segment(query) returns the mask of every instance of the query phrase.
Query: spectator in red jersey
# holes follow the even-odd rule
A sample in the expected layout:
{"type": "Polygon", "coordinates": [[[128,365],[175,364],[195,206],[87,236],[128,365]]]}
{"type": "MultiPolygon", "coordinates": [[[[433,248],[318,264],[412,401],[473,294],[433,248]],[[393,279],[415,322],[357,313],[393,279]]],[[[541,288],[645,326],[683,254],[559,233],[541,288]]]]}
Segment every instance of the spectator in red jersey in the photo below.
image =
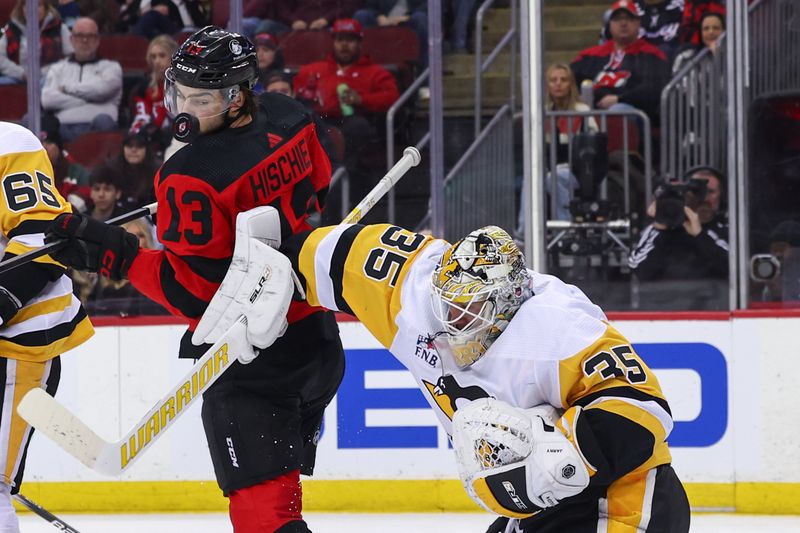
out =
{"type": "Polygon", "coordinates": [[[719,14],[724,19],[726,12],[724,0],[685,0],[684,11],[682,21],[680,38],[682,42],[694,45],[700,45],[702,41],[701,30],[701,22],[705,14],[710,12],[719,14]]]}
{"type": "Polygon", "coordinates": [[[295,94],[299,100],[309,102],[313,108],[323,119],[341,130],[345,139],[345,163],[355,189],[353,197],[360,198],[377,179],[376,170],[383,161],[373,161],[377,152],[375,145],[383,116],[400,95],[395,79],[387,70],[371,61],[368,56],[362,53],[362,28],[358,21],[351,19],[339,19],[333,26],[334,39],[333,52],[326,60],[303,66],[294,79],[295,94]]]}
{"type": "MultiPolygon", "coordinates": [[[[25,0],[18,0],[11,13],[10,19],[3,29],[0,38],[0,85],[20,83],[25,80],[26,72],[25,67],[28,44],[26,34],[25,0]]],[[[62,21],[54,5],[48,0],[39,0],[38,14],[40,30],[39,50],[40,58],[40,66],[43,80],[49,65],[72,53],[73,48],[69,38],[70,30],[62,21]]]]}
{"type": "Polygon", "coordinates": [[[151,40],[148,47],[146,57],[150,71],[134,88],[131,93],[131,114],[133,118],[129,129],[130,133],[146,132],[159,152],[163,152],[171,137],[171,122],[164,106],[163,99],[164,73],[169,66],[172,54],[177,50],[178,46],[175,40],[167,35],[161,35],[151,40]]]}
{"type": "Polygon", "coordinates": [[[655,123],[658,113],[659,96],[669,77],[669,64],[663,52],[639,37],[641,27],[639,14],[635,3],[631,0],[619,0],[612,5],[610,25],[611,39],[603,44],[583,50],[571,65],[578,87],[586,80],[593,82],[595,106],[602,109],[617,110],[626,110],[634,108],[644,111],[655,123]]]}
{"type": "Polygon", "coordinates": [[[246,5],[244,12],[244,32],[279,34],[290,31],[309,30],[324,30],[329,28],[334,20],[342,18],[352,17],[356,10],[362,6],[363,0],[281,0],[276,2],[272,10],[267,6],[257,7],[255,2],[246,5]]]}

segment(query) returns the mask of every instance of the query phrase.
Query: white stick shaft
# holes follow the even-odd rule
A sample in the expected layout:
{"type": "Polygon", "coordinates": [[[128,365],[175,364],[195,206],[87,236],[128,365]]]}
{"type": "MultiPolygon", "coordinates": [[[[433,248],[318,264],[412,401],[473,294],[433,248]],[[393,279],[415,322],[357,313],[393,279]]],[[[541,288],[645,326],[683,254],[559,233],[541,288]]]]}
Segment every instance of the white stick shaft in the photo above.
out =
{"type": "Polygon", "coordinates": [[[408,147],[404,149],[404,154],[400,159],[375,186],[343,220],[341,224],[353,224],[359,222],[370,209],[413,167],[420,163],[421,157],[418,150],[414,147],[408,147]]]}

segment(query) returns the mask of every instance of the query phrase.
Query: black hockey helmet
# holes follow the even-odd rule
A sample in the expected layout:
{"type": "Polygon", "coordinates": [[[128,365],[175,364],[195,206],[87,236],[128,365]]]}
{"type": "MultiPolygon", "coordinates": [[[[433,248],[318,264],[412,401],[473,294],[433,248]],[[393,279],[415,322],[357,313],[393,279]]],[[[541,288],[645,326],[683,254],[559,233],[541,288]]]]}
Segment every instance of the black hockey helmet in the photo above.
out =
{"type": "Polygon", "coordinates": [[[249,89],[253,88],[258,78],[258,66],[255,46],[244,36],[230,32],[215,26],[209,25],[199,30],[188,38],[172,56],[171,65],[167,72],[167,77],[178,83],[189,87],[215,89],[243,85],[249,89]]]}

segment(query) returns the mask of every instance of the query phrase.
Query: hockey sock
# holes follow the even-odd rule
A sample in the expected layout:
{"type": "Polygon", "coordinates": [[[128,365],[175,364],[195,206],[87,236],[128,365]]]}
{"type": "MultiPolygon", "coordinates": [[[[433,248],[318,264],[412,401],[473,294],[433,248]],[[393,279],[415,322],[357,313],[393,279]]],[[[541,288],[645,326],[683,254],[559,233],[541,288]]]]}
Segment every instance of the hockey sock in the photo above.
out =
{"type": "Polygon", "coordinates": [[[12,504],[10,490],[10,486],[0,482],[0,533],[20,533],[19,525],[15,510],[12,504]]]}
{"type": "MultiPolygon", "coordinates": [[[[305,524],[302,520],[302,493],[298,470],[294,470],[270,480],[248,487],[234,491],[229,494],[229,511],[235,533],[274,533],[279,530],[286,531],[281,528],[291,522],[295,525],[305,524]]],[[[309,531],[306,529],[291,529],[287,531],[309,531]]]]}

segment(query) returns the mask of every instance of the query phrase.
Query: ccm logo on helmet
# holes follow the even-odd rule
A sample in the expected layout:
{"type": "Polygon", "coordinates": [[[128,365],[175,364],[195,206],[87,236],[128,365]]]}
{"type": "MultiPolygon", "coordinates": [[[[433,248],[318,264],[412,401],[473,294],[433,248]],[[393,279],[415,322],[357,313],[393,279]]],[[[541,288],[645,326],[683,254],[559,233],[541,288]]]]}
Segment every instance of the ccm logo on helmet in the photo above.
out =
{"type": "Polygon", "coordinates": [[[176,63],[176,67],[180,70],[190,73],[195,73],[198,69],[194,68],[184,65],[180,63],[176,63]]]}

